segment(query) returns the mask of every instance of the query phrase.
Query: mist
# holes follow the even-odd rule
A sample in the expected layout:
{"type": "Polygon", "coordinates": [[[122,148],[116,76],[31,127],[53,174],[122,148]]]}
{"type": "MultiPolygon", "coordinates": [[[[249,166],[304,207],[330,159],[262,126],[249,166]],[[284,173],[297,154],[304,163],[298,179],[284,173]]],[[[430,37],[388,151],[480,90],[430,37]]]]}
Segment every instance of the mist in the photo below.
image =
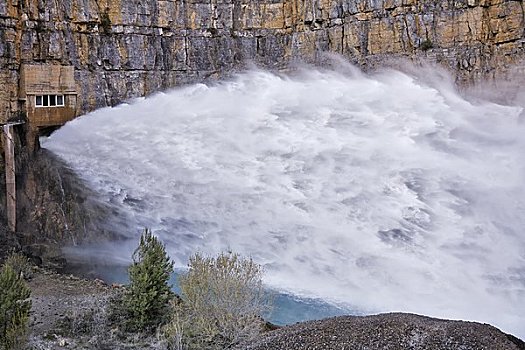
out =
{"type": "Polygon", "coordinates": [[[102,109],[71,121],[44,141],[42,145],[62,158],[107,203],[119,209],[113,223],[121,233],[135,239],[128,244],[110,244],[97,253],[118,261],[128,261],[142,228],[149,227],[166,243],[170,255],[179,267],[185,266],[189,255],[197,251],[210,254],[230,250],[252,257],[266,269],[265,283],[272,288],[310,298],[320,298],[338,306],[366,313],[401,311],[440,317],[487,322],[525,339],[525,124],[522,102],[502,106],[482,99],[466,100],[458,94],[448,78],[429,70],[406,73],[390,70],[366,75],[347,65],[340,71],[303,68],[287,75],[257,70],[242,72],[231,79],[211,85],[197,84],[142,98],[120,106],[102,109]]]}

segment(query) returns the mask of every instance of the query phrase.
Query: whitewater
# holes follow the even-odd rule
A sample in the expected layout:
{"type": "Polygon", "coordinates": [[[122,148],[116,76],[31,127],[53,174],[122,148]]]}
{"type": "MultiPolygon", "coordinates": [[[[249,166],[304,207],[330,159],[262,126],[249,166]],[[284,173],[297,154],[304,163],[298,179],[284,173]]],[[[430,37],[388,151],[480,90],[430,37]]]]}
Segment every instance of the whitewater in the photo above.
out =
{"type": "Polygon", "coordinates": [[[143,227],[150,227],[164,241],[177,266],[186,266],[189,255],[197,251],[209,254],[230,250],[253,258],[265,267],[265,282],[269,287],[303,297],[317,298],[360,313],[403,311],[439,317],[487,322],[525,339],[525,115],[523,106],[465,100],[447,80],[428,79],[391,70],[368,75],[347,67],[344,72],[304,68],[285,75],[257,70],[242,72],[229,80],[208,85],[197,84],[135,100],[113,108],[104,108],[69,122],[43,142],[43,146],[59,156],[100,196],[100,200],[118,208],[117,229],[132,238],[128,244],[109,244],[105,256],[128,261],[143,227]]]}

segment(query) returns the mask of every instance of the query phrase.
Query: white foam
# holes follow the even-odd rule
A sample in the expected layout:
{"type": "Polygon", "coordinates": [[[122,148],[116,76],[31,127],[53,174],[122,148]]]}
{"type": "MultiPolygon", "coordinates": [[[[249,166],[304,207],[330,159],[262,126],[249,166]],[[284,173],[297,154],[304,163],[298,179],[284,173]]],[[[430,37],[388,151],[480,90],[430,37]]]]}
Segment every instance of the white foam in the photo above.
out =
{"type": "MultiPolygon", "coordinates": [[[[525,126],[519,119],[522,108],[485,103],[472,105],[447,86],[429,85],[394,70],[372,76],[309,69],[288,78],[263,71],[250,71],[212,87],[200,84],[163,93],[114,108],[102,109],[70,122],[46,140],[43,146],[64,158],[96,191],[128,213],[134,228],[147,225],[162,236],[178,265],[185,265],[189,254],[195,251],[213,253],[230,249],[253,257],[266,267],[266,282],[273,287],[309,297],[317,297],[370,312],[387,311],[409,311],[435,316],[488,322],[525,338],[525,140],[525,126]]],[[[129,248],[114,247],[113,256],[129,256],[129,248]]],[[[139,229],[132,229],[129,235],[139,235],[139,229]]]]}

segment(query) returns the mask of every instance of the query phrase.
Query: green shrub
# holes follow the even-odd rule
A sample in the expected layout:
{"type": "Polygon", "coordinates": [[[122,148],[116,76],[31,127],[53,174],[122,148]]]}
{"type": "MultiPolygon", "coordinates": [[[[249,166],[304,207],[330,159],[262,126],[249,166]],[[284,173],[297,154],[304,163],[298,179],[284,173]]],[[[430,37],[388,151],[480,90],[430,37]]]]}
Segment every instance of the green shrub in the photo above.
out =
{"type": "Polygon", "coordinates": [[[27,333],[27,326],[31,307],[30,294],[30,290],[20,275],[8,264],[4,264],[0,271],[0,349],[4,350],[17,349],[23,344],[27,333]]]}
{"type": "Polygon", "coordinates": [[[32,273],[33,273],[31,264],[26,256],[22,254],[18,253],[11,253],[6,260],[4,264],[11,266],[17,275],[22,277],[22,278],[27,280],[32,278],[32,273]]]}
{"type": "Polygon", "coordinates": [[[133,263],[128,270],[130,280],[130,284],[123,298],[123,304],[127,314],[127,322],[128,330],[146,331],[153,331],[160,325],[166,322],[169,314],[169,301],[174,297],[168,282],[173,270],[173,264],[167,254],[164,245],[152,234],[150,230],[145,229],[140,239],[139,247],[135,251],[133,255],[133,263]]]}
{"type": "MultiPolygon", "coordinates": [[[[184,342],[187,347],[198,349],[206,348],[224,349],[251,339],[261,332],[264,326],[264,321],[262,317],[269,309],[270,305],[268,295],[263,289],[262,278],[262,267],[250,259],[243,258],[236,254],[228,253],[223,253],[215,257],[207,257],[197,254],[190,258],[188,272],[179,278],[182,302],[173,304],[173,319],[165,328],[167,338],[172,340],[176,344],[182,344],[181,339],[185,338],[184,342]]],[[[177,349],[182,347],[177,345],[177,349]]]]}

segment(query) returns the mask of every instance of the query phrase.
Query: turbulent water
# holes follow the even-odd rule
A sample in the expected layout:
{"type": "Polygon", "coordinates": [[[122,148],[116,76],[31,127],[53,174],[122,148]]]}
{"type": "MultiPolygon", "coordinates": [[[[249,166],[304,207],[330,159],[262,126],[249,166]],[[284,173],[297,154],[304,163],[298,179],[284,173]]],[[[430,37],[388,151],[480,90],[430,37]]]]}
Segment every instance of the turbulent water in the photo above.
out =
{"type": "MultiPolygon", "coordinates": [[[[197,251],[208,253],[230,250],[248,255],[265,266],[267,285],[302,296],[318,298],[362,312],[407,311],[435,316],[487,322],[525,338],[525,121],[522,107],[465,101],[447,83],[429,82],[393,70],[368,76],[347,68],[345,73],[307,69],[285,76],[255,70],[241,74],[231,80],[210,86],[199,84],[159,94],[118,107],[102,109],[72,121],[51,136],[43,145],[67,161],[104,200],[118,208],[115,223],[131,236],[138,237],[141,227],[149,226],[164,240],[173,259],[182,267],[190,253],[197,251]]],[[[111,246],[111,257],[128,260],[136,239],[129,245],[111,246]]]]}

